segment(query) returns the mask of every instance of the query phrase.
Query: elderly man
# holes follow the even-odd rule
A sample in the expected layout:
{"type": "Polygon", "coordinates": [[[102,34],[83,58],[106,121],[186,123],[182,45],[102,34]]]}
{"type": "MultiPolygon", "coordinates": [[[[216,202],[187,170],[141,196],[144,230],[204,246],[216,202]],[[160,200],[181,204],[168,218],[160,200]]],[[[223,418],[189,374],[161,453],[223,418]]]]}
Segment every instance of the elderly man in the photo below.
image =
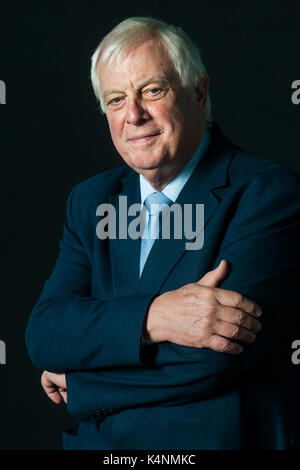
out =
{"type": "MultiPolygon", "coordinates": [[[[78,425],[63,434],[64,449],[198,449],[287,448],[293,439],[291,426],[284,416],[285,397],[280,382],[277,356],[289,355],[284,338],[285,330],[291,328],[297,313],[296,293],[299,270],[299,178],[294,173],[271,160],[252,156],[230,143],[212,120],[207,77],[198,49],[181,29],[151,18],[129,18],[118,25],[101,41],[92,58],[92,80],[94,89],[107,118],[113,143],[127,166],[102,173],[75,186],[68,199],[67,216],[59,256],[54,270],[32,312],[26,332],[26,343],[33,363],[44,370],[41,384],[54,403],[66,402],[70,413],[78,419],[78,425]],[[188,245],[186,235],[162,237],[163,215],[170,214],[174,202],[181,207],[204,204],[204,243],[188,245]],[[140,237],[112,236],[114,229],[108,229],[106,236],[99,236],[98,223],[108,214],[98,208],[112,206],[118,216],[122,213],[124,196],[128,207],[138,203],[143,209],[140,237]]],[[[190,243],[203,236],[203,225],[190,243]]],[[[129,211],[127,224],[134,219],[129,211]]]]}

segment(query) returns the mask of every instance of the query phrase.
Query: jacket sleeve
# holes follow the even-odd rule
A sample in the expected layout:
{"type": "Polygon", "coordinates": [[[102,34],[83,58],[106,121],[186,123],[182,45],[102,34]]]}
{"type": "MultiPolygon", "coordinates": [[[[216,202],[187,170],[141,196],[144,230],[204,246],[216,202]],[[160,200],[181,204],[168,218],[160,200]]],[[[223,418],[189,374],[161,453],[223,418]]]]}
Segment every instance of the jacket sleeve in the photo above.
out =
{"type": "MultiPolygon", "coordinates": [[[[223,289],[235,291],[255,301],[262,309],[262,315],[259,319],[262,324],[262,331],[258,333],[255,342],[251,344],[242,343],[245,352],[238,356],[228,354],[216,353],[221,359],[215,363],[214,373],[226,367],[231,367],[235,370],[247,369],[249,365],[260,359],[261,354],[265,355],[266,345],[275,341],[276,334],[282,336],[295,334],[294,327],[299,326],[300,320],[300,292],[299,288],[300,270],[300,177],[289,170],[279,165],[267,174],[255,174],[240,194],[229,222],[224,229],[224,234],[212,269],[218,266],[222,259],[228,260],[231,268],[229,274],[219,287],[223,289]]],[[[195,348],[181,347],[175,345],[174,349],[191,358],[200,358],[203,350],[195,348]]],[[[166,343],[154,359],[158,365],[168,358],[168,352],[162,350],[170,347],[166,343]]],[[[274,344],[269,348],[274,355],[274,344]]],[[[275,348],[280,350],[280,344],[275,348]]]]}
{"type": "Polygon", "coordinates": [[[205,399],[233,388],[243,374],[248,373],[253,369],[262,382],[273,376],[278,381],[277,370],[283,370],[290,360],[290,348],[294,333],[299,330],[299,287],[300,259],[298,243],[300,239],[299,202],[299,179],[291,177],[284,172],[280,171],[274,173],[266,188],[265,178],[253,178],[240,198],[226,230],[215,261],[216,267],[222,259],[227,259],[231,264],[231,272],[220,287],[236,291],[256,301],[262,308],[263,313],[260,319],[263,327],[255,342],[244,346],[244,351],[241,355],[235,356],[206,349],[191,348],[168,343],[147,346],[156,350],[152,361],[146,366],[138,370],[130,368],[110,370],[99,370],[67,374],[68,394],[68,406],[70,413],[80,417],[84,416],[85,411],[106,408],[118,408],[167,402],[178,403],[187,402],[197,399],[205,399]]]}
{"type": "Polygon", "coordinates": [[[78,235],[74,214],[73,201],[76,186],[72,191],[67,202],[67,217],[60,246],[60,252],[54,269],[50,278],[45,284],[39,299],[30,316],[25,335],[27,349],[34,365],[39,368],[54,372],[63,372],[77,370],[84,370],[102,367],[127,366],[136,366],[142,364],[141,348],[142,328],[145,314],[153,295],[131,295],[118,298],[112,298],[104,301],[90,296],[90,263],[85,250],[78,235]]]}

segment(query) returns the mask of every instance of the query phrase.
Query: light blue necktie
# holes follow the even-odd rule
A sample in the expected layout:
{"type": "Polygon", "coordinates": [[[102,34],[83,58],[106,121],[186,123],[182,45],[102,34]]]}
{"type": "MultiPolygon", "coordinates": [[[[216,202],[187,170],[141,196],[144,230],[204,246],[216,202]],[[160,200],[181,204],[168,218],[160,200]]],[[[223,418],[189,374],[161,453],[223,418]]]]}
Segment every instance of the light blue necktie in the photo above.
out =
{"type": "Polygon", "coordinates": [[[156,192],[151,194],[145,199],[144,203],[148,211],[149,215],[148,222],[144,229],[141,242],[140,261],[140,276],[141,276],[145,263],[156,238],[158,238],[160,231],[160,213],[168,206],[172,204],[171,200],[161,192],[156,192]]]}

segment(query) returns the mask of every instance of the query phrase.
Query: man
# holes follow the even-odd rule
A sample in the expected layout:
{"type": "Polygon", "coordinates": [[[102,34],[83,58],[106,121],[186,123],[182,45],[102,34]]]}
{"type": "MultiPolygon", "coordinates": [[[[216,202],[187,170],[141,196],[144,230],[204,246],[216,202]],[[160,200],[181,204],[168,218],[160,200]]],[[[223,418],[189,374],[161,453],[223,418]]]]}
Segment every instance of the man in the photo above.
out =
{"type": "MultiPolygon", "coordinates": [[[[128,166],[100,174],[76,186],[70,194],[60,254],[53,272],[32,312],[26,332],[26,343],[33,363],[44,370],[41,383],[49,397],[56,403],[66,402],[70,413],[78,419],[79,425],[64,434],[64,449],[198,449],[287,448],[293,440],[291,423],[284,418],[285,408],[284,367],[279,368],[281,358],[289,355],[284,338],[297,322],[298,306],[296,296],[299,267],[299,179],[293,172],[270,160],[252,156],[230,143],[212,121],[208,91],[208,79],[197,48],[180,29],[151,18],[131,18],[122,22],[103,39],[92,57],[92,79],[95,92],[107,117],[113,143],[128,166]],[[181,206],[204,204],[205,244],[197,249],[187,245],[186,237],[163,238],[159,218],[149,203],[153,195],[165,204],[162,214],[166,214],[175,202],[181,206]],[[111,203],[119,217],[125,195],[128,208],[137,203],[147,206],[147,217],[141,232],[142,238],[99,236],[98,225],[105,214],[98,208],[111,203]],[[156,226],[152,240],[144,232],[156,226]]],[[[192,242],[203,234],[201,229],[192,242]]]]}

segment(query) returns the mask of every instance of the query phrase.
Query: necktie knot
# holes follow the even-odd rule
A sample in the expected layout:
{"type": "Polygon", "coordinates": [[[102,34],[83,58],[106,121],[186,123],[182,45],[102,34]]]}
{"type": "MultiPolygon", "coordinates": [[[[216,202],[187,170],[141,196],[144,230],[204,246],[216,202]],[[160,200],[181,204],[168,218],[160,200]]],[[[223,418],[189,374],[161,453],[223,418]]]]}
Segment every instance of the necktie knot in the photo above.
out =
{"type": "Polygon", "coordinates": [[[163,209],[165,205],[169,205],[173,202],[170,199],[161,192],[156,192],[151,194],[145,199],[144,203],[150,215],[156,215],[160,213],[163,209]]]}

